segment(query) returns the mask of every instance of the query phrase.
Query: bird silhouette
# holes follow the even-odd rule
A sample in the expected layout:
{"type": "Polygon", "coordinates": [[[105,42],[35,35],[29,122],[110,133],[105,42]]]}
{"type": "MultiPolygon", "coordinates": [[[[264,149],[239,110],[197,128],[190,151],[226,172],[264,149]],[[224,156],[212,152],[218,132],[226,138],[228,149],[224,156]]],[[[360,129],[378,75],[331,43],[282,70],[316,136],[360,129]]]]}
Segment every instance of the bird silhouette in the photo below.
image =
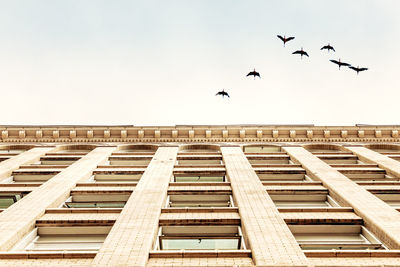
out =
{"type": "Polygon", "coordinates": [[[295,39],[295,37],[287,37],[286,39],[286,36],[282,37],[281,35],[277,35],[278,38],[283,41],[284,47],[285,47],[286,42],[290,41],[291,40],[295,39]]]}
{"type": "Polygon", "coordinates": [[[301,50],[298,50],[292,53],[293,54],[300,54],[301,56],[301,60],[303,56],[305,56],[309,57],[309,54],[308,56],[307,52],[304,51],[302,47],[301,50]]]}
{"type": "Polygon", "coordinates": [[[365,67],[361,68],[359,66],[355,67],[353,66],[349,66],[350,69],[352,69],[357,72],[357,74],[358,76],[358,73],[364,71],[368,70],[368,68],[363,68],[365,67]]]}
{"type": "Polygon", "coordinates": [[[339,67],[339,71],[340,69],[340,67],[343,66],[350,66],[350,64],[343,62],[342,63],[340,58],[337,62],[337,60],[329,60],[332,62],[338,65],[339,67]]]}
{"type": "MultiPolygon", "coordinates": [[[[216,96],[219,95],[220,95],[224,98],[226,96],[230,98],[229,94],[228,93],[224,91],[224,88],[223,90],[218,92],[216,95],[216,96]]],[[[200,180],[200,175],[199,178],[200,180]]]]}
{"type": "Polygon", "coordinates": [[[257,75],[260,79],[261,78],[259,73],[255,71],[255,67],[254,70],[250,72],[246,75],[246,77],[249,76],[254,76],[254,80],[257,75]]]}
{"type": "Polygon", "coordinates": [[[328,50],[328,53],[331,49],[332,50],[335,52],[335,49],[328,43],[329,44],[324,46],[319,50],[324,50],[324,49],[328,50]]]}

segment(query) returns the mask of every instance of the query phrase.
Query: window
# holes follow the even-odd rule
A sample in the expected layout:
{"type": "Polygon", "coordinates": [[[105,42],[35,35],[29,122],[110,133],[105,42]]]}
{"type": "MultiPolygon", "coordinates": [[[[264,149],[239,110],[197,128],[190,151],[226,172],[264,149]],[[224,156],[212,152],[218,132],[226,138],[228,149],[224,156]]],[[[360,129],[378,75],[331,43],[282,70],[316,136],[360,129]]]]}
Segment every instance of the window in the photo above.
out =
{"type": "Polygon", "coordinates": [[[324,194],[305,194],[301,195],[291,194],[284,195],[282,194],[278,195],[274,194],[270,194],[271,199],[273,200],[275,204],[278,208],[289,207],[295,208],[298,207],[313,207],[317,208],[330,207],[338,207],[339,205],[335,200],[328,195],[324,194]]]}
{"type": "Polygon", "coordinates": [[[108,169],[110,168],[99,168],[93,171],[94,176],[94,180],[97,182],[138,182],[143,174],[145,169],[138,169],[114,168],[108,169]]]}
{"type": "Polygon", "coordinates": [[[178,156],[177,161],[177,165],[184,165],[182,166],[191,165],[197,166],[208,165],[222,165],[222,158],[218,156],[208,156],[198,155],[196,156],[178,156]]]}
{"type": "Polygon", "coordinates": [[[167,201],[167,207],[233,207],[233,200],[231,195],[225,195],[213,194],[215,195],[207,194],[200,195],[169,195],[167,201]]]}
{"type": "Polygon", "coordinates": [[[123,208],[130,195],[131,194],[81,194],[73,192],[71,197],[66,200],[62,207],[65,208],[123,208]]]}
{"type": "Polygon", "coordinates": [[[38,168],[33,167],[29,168],[21,168],[12,172],[13,181],[16,183],[42,183],[48,180],[61,172],[61,169],[48,167],[50,168],[38,168]]]}
{"type": "Polygon", "coordinates": [[[74,163],[76,161],[82,158],[82,156],[80,155],[46,155],[40,158],[41,165],[70,165],[74,163]]]}
{"type": "Polygon", "coordinates": [[[395,208],[400,208],[400,194],[375,194],[377,197],[384,201],[389,205],[395,208]]]}
{"type": "Polygon", "coordinates": [[[364,226],[358,225],[289,225],[289,227],[301,248],[305,250],[329,250],[333,249],[342,250],[351,249],[355,250],[376,249],[385,249],[381,242],[372,235],[364,226]]]}
{"type": "Polygon", "coordinates": [[[152,160],[152,156],[141,156],[123,155],[113,155],[109,157],[109,161],[110,165],[129,166],[147,166],[150,162],[152,160]]]}
{"type": "Polygon", "coordinates": [[[166,226],[160,227],[159,234],[159,241],[156,245],[156,249],[163,250],[217,250],[233,250],[246,249],[242,237],[240,227],[236,226],[224,226],[166,226]]]}
{"type": "Polygon", "coordinates": [[[0,209],[5,209],[9,207],[10,206],[15,203],[23,197],[23,194],[21,193],[16,194],[14,193],[0,193],[0,209]]]}
{"type": "Polygon", "coordinates": [[[59,227],[54,226],[50,227],[37,227],[12,249],[14,251],[24,250],[33,252],[46,251],[54,251],[52,252],[61,251],[96,251],[100,249],[111,228],[112,227],[101,226],[79,227],[59,227]]]}
{"type": "Polygon", "coordinates": [[[301,181],[305,180],[306,171],[303,168],[299,167],[292,167],[288,168],[284,167],[286,168],[255,168],[255,170],[257,174],[261,181],[301,181]]]}
{"type": "Polygon", "coordinates": [[[280,155],[246,155],[247,158],[251,165],[260,165],[265,164],[263,165],[270,164],[291,164],[290,158],[288,155],[282,154],[278,154],[280,155]]]}
{"type": "Polygon", "coordinates": [[[202,171],[197,169],[191,170],[187,168],[183,169],[185,170],[179,169],[175,169],[174,172],[173,181],[176,182],[225,182],[225,172],[223,168],[219,168],[218,170],[212,171],[202,171]]]}
{"type": "Polygon", "coordinates": [[[357,156],[352,154],[349,155],[345,154],[324,154],[320,155],[317,155],[318,158],[322,160],[328,164],[360,164],[363,163],[359,161],[357,156]]]}
{"type": "Polygon", "coordinates": [[[277,146],[271,146],[265,145],[267,146],[245,146],[244,148],[244,152],[247,153],[263,153],[280,152],[281,150],[281,148],[277,146]]]}

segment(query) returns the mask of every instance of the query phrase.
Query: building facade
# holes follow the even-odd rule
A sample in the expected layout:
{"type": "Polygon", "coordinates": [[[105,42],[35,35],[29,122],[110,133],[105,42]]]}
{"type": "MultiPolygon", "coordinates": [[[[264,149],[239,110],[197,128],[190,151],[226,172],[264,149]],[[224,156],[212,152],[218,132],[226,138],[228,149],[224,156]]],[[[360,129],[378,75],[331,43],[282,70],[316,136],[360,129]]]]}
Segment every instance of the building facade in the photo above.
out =
{"type": "Polygon", "coordinates": [[[263,126],[249,125],[219,126],[185,126],[172,127],[98,126],[0,126],[0,266],[38,265],[61,266],[400,266],[400,126],[381,126],[321,127],[310,125],[263,126]]]}

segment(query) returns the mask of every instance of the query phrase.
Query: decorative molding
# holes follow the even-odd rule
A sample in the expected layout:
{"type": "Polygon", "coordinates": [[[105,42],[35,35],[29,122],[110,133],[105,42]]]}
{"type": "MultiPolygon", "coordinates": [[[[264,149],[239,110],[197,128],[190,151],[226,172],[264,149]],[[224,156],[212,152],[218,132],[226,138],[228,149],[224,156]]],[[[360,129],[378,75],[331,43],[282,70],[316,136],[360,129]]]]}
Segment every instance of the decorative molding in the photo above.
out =
{"type": "Polygon", "coordinates": [[[71,139],[75,139],[77,136],[77,134],[75,130],[71,130],[70,129],[69,136],[71,139]]]}
{"type": "Polygon", "coordinates": [[[52,133],[54,139],[58,139],[60,136],[59,131],[58,130],[54,130],[52,133]]]}
{"type": "Polygon", "coordinates": [[[92,139],[94,136],[93,130],[88,130],[87,133],[87,138],[92,139]]]}
{"type": "MultiPolygon", "coordinates": [[[[127,130],[121,130],[121,137],[122,139],[126,139],[128,137],[127,130]]],[[[142,138],[144,137],[144,131],[143,130],[138,132],[141,132],[142,136],[141,134],[141,137],[139,133],[139,137],[142,138]]]]}
{"type": "Polygon", "coordinates": [[[4,140],[8,138],[8,132],[9,131],[5,130],[3,131],[2,132],[2,139],[4,140]]]}
{"type": "Polygon", "coordinates": [[[246,132],[243,128],[243,130],[240,130],[239,133],[240,138],[246,138],[246,132]]]}
{"type": "Polygon", "coordinates": [[[26,133],[25,130],[20,130],[18,135],[20,139],[24,139],[26,137],[26,133]]]}
{"type": "Polygon", "coordinates": [[[12,126],[8,127],[0,127],[1,134],[0,143],[32,143],[39,142],[44,143],[59,142],[63,143],[74,142],[145,142],[153,143],[156,142],[192,142],[196,143],[205,142],[320,142],[399,142],[399,136],[400,126],[395,126],[391,127],[387,126],[382,127],[376,126],[346,126],[342,127],[336,126],[312,126],[306,127],[286,126],[262,126],[258,127],[250,126],[209,126],[159,127],[155,126],[149,127],[117,126],[92,127],[88,126],[62,127],[49,126],[25,127],[12,126]]]}

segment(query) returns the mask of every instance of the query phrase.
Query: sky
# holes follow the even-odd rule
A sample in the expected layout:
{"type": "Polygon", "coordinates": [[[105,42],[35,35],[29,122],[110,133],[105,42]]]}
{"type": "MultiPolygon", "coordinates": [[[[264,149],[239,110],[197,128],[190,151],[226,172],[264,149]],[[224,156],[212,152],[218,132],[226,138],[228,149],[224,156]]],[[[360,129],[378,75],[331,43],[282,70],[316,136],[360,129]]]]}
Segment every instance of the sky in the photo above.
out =
{"type": "Polygon", "coordinates": [[[257,0],[142,0],[84,0],[0,0],[0,125],[60,125],[64,124],[115,125],[241,124],[313,124],[318,125],[399,124],[400,71],[400,1],[396,0],[285,0],[279,1],[257,0]],[[339,60],[370,69],[359,74],[345,67],[340,70],[329,59],[339,60]],[[277,34],[296,37],[284,47],[277,34]],[[303,48],[311,56],[302,59],[291,52],[303,48]],[[245,75],[254,68],[261,74],[261,79],[254,79],[245,75]],[[336,52],[321,51],[320,48],[329,43],[336,48],[336,52]],[[229,99],[214,95],[223,88],[231,95],[229,99]]]}

